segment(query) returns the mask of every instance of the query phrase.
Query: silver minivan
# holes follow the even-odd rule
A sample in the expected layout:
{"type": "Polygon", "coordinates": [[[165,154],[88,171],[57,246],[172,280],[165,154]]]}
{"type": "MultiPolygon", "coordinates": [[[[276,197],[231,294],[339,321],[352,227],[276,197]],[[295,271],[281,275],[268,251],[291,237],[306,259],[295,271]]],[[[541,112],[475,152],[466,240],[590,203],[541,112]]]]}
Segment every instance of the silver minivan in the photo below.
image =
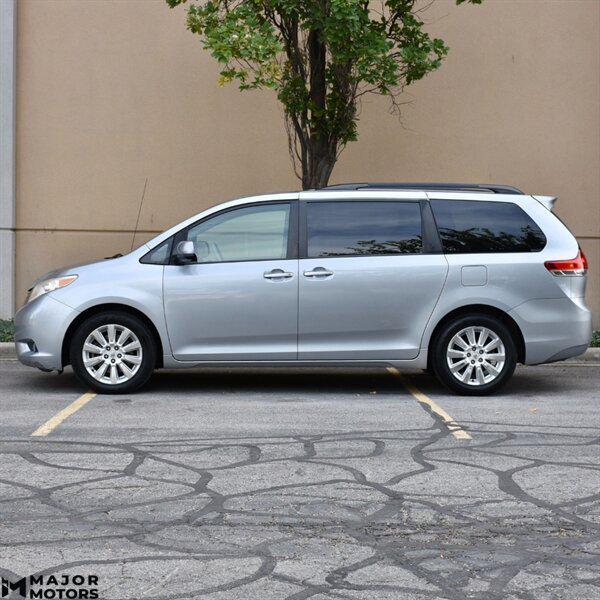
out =
{"type": "Polygon", "coordinates": [[[466,184],[348,184],[311,191],[267,195],[234,200],[209,209],[172,228],[127,255],[52,271],[33,283],[26,303],[15,316],[17,352],[20,362],[48,371],[61,370],[69,363],[83,384],[101,393],[128,393],[146,383],[155,369],[216,365],[379,365],[430,370],[447,387],[460,394],[476,395],[494,392],[510,378],[517,363],[538,364],[562,360],[585,352],[591,338],[591,314],[584,302],[587,262],[575,238],[552,211],[555,198],[527,195],[509,186],[466,184]]]}

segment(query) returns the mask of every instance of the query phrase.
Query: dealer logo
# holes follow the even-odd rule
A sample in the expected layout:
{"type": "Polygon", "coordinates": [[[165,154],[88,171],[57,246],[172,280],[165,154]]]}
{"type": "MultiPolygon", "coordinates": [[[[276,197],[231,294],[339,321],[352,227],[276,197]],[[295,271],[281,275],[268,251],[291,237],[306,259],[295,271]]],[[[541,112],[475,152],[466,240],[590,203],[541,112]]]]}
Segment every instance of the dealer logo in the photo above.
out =
{"type": "Polygon", "coordinates": [[[31,575],[14,581],[1,577],[0,598],[9,598],[14,599],[21,598],[55,600],[94,600],[99,598],[98,583],[98,576],[94,575],[67,574],[57,575],[31,575]]]}

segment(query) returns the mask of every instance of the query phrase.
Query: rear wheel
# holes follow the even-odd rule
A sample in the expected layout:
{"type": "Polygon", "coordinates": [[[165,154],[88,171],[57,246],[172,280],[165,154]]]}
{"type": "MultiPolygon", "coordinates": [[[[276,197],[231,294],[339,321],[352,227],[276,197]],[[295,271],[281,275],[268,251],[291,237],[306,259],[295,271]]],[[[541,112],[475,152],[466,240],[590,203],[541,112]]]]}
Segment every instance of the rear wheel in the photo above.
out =
{"type": "Polygon", "coordinates": [[[131,392],[146,383],[153,371],[156,363],[156,349],[152,334],[147,325],[140,319],[130,314],[118,312],[107,312],[90,317],[78,327],[72,339],[70,349],[70,361],[76,376],[87,386],[100,393],[114,394],[131,392]]]}
{"type": "Polygon", "coordinates": [[[456,318],[443,327],[433,345],[432,365],[435,375],[445,386],[462,395],[485,395],[497,391],[510,379],[516,366],[517,354],[515,343],[509,330],[501,320],[485,314],[475,314],[456,318]]]}

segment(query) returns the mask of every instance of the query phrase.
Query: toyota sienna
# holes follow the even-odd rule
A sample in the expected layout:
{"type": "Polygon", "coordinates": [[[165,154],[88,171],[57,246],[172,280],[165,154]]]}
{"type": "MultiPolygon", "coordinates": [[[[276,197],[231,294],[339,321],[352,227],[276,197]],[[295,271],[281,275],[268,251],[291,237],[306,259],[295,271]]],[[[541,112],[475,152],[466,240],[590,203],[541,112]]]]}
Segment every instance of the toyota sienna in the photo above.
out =
{"type": "Polygon", "coordinates": [[[575,238],[552,211],[555,198],[525,194],[509,186],[466,184],[347,184],[317,190],[242,198],[210,208],[161,234],[127,255],[53,271],[34,281],[25,304],[16,315],[16,349],[20,362],[48,371],[61,371],[69,363],[83,384],[101,393],[126,393],[142,386],[157,368],[246,365],[379,365],[430,370],[449,389],[464,395],[487,394],[499,389],[511,376],[517,363],[532,365],[562,360],[584,353],[591,338],[591,315],[584,301],[587,261],[575,238]]]}

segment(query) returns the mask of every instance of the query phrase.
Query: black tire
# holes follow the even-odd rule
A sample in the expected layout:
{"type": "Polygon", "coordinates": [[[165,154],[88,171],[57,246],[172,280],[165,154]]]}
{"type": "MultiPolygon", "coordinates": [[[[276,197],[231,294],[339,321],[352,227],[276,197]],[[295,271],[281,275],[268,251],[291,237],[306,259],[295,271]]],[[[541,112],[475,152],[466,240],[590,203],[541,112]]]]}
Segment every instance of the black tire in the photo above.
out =
{"type": "Polygon", "coordinates": [[[135,316],[125,312],[113,311],[108,311],[90,317],[80,324],[72,337],[70,347],[70,361],[74,372],[78,379],[86,386],[99,393],[106,394],[118,394],[129,393],[139,388],[146,383],[154,371],[156,363],[156,344],[149,328],[143,321],[135,316]],[[141,346],[141,362],[138,369],[129,380],[119,383],[112,384],[99,381],[92,376],[85,367],[82,353],[85,341],[90,334],[99,327],[111,324],[119,325],[127,328],[137,336],[141,346]]]}
{"type": "Polygon", "coordinates": [[[496,392],[510,379],[515,369],[517,361],[517,352],[515,342],[509,328],[499,319],[485,314],[476,313],[458,317],[445,325],[439,332],[431,347],[431,363],[435,376],[447,388],[460,395],[475,396],[488,395],[496,392]],[[472,385],[462,382],[451,372],[447,357],[447,348],[455,334],[470,326],[479,327],[486,327],[499,337],[505,349],[505,361],[501,371],[491,382],[478,385],[472,385]]]}

